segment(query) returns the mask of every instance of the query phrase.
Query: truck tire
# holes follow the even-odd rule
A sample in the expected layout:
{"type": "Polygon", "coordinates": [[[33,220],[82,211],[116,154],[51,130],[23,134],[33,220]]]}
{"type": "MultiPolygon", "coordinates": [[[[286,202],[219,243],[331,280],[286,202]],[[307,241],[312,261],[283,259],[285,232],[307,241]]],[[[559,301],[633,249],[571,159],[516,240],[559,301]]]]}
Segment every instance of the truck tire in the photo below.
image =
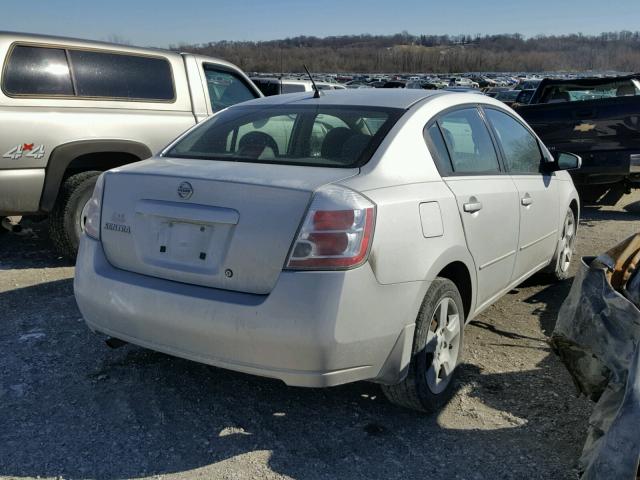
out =
{"type": "Polygon", "coordinates": [[[81,215],[86,204],[92,195],[97,179],[101,172],[97,171],[87,171],[70,176],[63,182],[55,204],[49,216],[49,235],[57,252],[66,257],[72,259],[76,258],[81,232],[82,232],[81,215]]]}
{"type": "Polygon", "coordinates": [[[437,411],[447,404],[454,392],[453,386],[458,364],[462,356],[465,317],[462,299],[456,285],[450,280],[438,277],[432,283],[424,299],[417,317],[412,355],[407,376],[402,382],[394,385],[382,385],[382,389],[388,400],[397,405],[414,410],[432,413],[437,411]]]}

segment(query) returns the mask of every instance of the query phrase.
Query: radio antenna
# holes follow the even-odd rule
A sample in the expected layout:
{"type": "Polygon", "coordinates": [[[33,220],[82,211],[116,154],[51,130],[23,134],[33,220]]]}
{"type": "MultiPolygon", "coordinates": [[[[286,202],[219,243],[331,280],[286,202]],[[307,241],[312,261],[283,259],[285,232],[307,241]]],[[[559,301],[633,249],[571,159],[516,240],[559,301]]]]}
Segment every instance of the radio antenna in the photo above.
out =
{"type": "Polygon", "coordinates": [[[306,65],[303,65],[304,68],[310,80],[311,80],[314,91],[315,92],[313,98],[320,98],[320,92],[315,82],[306,65]]]}

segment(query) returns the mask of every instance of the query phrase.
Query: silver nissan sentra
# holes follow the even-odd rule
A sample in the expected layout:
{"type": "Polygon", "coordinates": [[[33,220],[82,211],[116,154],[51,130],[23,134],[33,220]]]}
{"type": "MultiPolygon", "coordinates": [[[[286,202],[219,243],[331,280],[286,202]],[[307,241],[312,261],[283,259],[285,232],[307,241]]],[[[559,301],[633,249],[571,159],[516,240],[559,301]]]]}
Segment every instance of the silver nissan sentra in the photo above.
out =
{"type": "Polygon", "coordinates": [[[463,325],[525,279],[544,268],[552,279],[568,276],[579,213],[579,199],[567,169],[580,167],[580,158],[563,152],[552,155],[519,116],[499,101],[478,94],[392,89],[329,91],[316,98],[310,92],[270,97],[232,106],[184,134],[157,157],[102,173],[84,213],[84,232],[76,265],[75,296],[90,329],[120,340],[219,367],[281,379],[291,386],[324,387],[362,380],[380,383],[391,402],[430,412],[444,405],[452,393],[452,379],[463,354],[463,325]]]}

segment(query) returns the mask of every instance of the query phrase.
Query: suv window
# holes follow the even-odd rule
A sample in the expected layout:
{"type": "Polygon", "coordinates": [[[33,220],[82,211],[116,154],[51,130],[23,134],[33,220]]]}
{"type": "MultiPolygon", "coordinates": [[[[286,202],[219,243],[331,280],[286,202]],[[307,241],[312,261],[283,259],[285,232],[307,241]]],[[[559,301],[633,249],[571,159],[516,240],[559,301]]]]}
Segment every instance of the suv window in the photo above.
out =
{"type": "Polygon", "coordinates": [[[542,155],[537,141],[533,135],[522,125],[512,117],[502,112],[492,109],[485,109],[486,114],[495,131],[504,154],[504,162],[508,170],[512,173],[540,173],[540,167],[542,159],[542,155]]]}
{"type": "Polygon", "coordinates": [[[497,155],[487,127],[476,108],[466,108],[442,115],[438,121],[449,153],[454,173],[494,173],[500,171],[497,155]]]}
{"type": "Polygon", "coordinates": [[[231,72],[221,70],[210,64],[204,64],[204,69],[212,110],[213,112],[217,112],[235,104],[256,98],[255,94],[241,79],[231,72]]]}
{"type": "Polygon", "coordinates": [[[175,96],[171,68],[167,60],[160,58],[81,50],[69,50],[69,54],[76,84],[77,95],[81,96],[152,100],[161,101],[173,100],[175,96]]]}
{"type": "Polygon", "coordinates": [[[63,49],[23,46],[15,46],[12,51],[6,67],[3,79],[3,87],[6,93],[20,95],[28,94],[35,95],[74,95],[73,86],[65,52],[63,49]]]}

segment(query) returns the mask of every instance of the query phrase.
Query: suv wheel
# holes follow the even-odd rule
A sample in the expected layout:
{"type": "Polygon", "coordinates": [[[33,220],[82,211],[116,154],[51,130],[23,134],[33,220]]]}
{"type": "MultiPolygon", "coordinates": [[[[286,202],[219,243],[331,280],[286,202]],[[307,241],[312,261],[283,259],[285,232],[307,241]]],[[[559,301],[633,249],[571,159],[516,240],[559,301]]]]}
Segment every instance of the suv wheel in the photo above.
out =
{"type": "Polygon", "coordinates": [[[76,258],[82,227],[82,211],[92,195],[97,179],[101,172],[97,171],[89,171],[70,176],[64,181],[53,209],[49,217],[49,234],[56,250],[61,254],[72,259],[76,258]]]}
{"type": "Polygon", "coordinates": [[[412,356],[407,377],[399,384],[387,386],[383,385],[382,390],[391,402],[403,407],[425,412],[434,412],[442,408],[450,399],[453,393],[453,386],[457,365],[461,359],[463,346],[463,333],[465,321],[462,299],[458,290],[454,283],[447,279],[438,277],[433,282],[426,295],[417,317],[412,356]]]}

